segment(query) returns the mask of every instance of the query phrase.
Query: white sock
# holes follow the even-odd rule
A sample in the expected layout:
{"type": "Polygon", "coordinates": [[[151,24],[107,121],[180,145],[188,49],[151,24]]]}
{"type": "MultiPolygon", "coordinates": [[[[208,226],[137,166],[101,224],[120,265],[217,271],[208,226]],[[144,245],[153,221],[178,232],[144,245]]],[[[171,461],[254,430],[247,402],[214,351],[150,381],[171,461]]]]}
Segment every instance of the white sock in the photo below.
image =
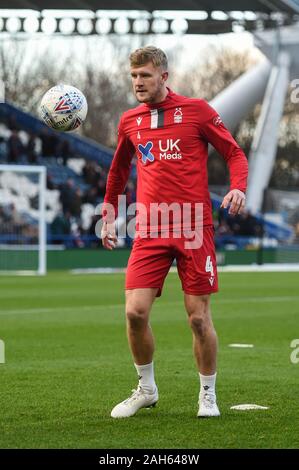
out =
{"type": "Polygon", "coordinates": [[[139,381],[139,385],[147,392],[151,393],[155,390],[156,386],[154,376],[154,366],[152,361],[151,363],[143,365],[140,365],[134,364],[138,375],[139,381]]]}
{"type": "Polygon", "coordinates": [[[216,377],[217,373],[216,372],[214,373],[216,374],[207,376],[208,375],[203,375],[199,373],[200,383],[200,394],[208,393],[215,394],[215,389],[216,377]]]}

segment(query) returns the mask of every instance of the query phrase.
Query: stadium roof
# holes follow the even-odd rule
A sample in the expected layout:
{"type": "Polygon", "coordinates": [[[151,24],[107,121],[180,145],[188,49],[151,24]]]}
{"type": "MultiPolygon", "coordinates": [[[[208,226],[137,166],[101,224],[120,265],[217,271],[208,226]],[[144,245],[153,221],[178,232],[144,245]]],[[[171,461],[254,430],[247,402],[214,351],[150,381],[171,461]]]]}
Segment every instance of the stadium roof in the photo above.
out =
{"type": "MultiPolygon", "coordinates": [[[[7,32],[25,32],[24,26],[25,16],[21,11],[35,10],[38,16],[37,32],[45,32],[42,25],[43,18],[46,14],[45,10],[70,10],[70,17],[74,18],[72,32],[67,34],[106,34],[115,33],[119,34],[130,33],[137,34],[162,33],[213,34],[226,33],[238,30],[244,30],[251,31],[275,28],[278,24],[287,26],[299,20],[299,0],[221,0],[163,0],[163,3],[159,0],[0,0],[0,31],[7,32]],[[3,13],[1,16],[1,9],[20,10],[15,14],[20,17],[19,29],[9,30],[8,20],[3,13]],[[97,12],[89,21],[90,25],[82,32],[80,21],[71,10],[97,12]],[[125,30],[121,24],[121,33],[115,17],[119,12],[127,14],[125,30]],[[111,12],[115,16],[107,21],[111,22],[103,26],[103,22],[98,26],[98,18],[111,12]],[[134,20],[137,11],[139,16],[144,15],[146,19],[134,20]],[[174,11],[179,19],[172,22],[174,11]],[[159,16],[165,18],[159,22],[159,16]]],[[[62,30],[60,20],[59,19],[51,32],[65,34],[62,30]]]]}
{"type": "Polygon", "coordinates": [[[159,0],[77,0],[0,0],[0,9],[34,9],[40,11],[46,9],[80,9],[96,11],[100,9],[104,10],[143,10],[151,12],[157,10],[167,10],[171,11],[176,10],[203,10],[208,12],[215,11],[249,11],[269,13],[274,12],[282,12],[292,14],[299,13],[299,0],[222,0],[220,3],[219,0],[163,0],[163,3],[159,0]]]}

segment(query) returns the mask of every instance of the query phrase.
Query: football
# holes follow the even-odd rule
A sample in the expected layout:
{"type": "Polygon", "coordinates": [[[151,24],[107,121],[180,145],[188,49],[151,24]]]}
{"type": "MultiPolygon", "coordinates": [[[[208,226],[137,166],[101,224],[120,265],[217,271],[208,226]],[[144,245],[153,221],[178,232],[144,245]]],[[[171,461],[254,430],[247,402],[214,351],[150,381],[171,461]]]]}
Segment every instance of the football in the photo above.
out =
{"type": "Polygon", "coordinates": [[[42,98],[39,111],[42,120],[50,127],[59,131],[71,131],[79,127],[86,118],[88,107],[86,99],[83,93],[78,89],[72,86],[63,84],[58,85],[53,87],[46,92],[42,98]]]}

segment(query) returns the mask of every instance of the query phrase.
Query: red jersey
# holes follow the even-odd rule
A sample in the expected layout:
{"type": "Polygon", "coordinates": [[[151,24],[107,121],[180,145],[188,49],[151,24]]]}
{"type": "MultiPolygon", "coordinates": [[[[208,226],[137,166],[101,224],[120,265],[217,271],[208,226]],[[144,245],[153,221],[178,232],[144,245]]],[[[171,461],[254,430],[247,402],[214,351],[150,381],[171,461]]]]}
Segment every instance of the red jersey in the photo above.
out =
{"type": "Polygon", "coordinates": [[[170,205],[175,202],[180,204],[189,203],[193,204],[198,203],[203,203],[203,225],[212,225],[212,216],[210,196],[208,189],[208,174],[207,170],[208,148],[208,142],[223,156],[229,168],[230,174],[230,188],[246,191],[248,168],[246,156],[223,124],[221,119],[215,110],[204,100],[190,98],[176,94],[168,89],[168,94],[163,102],[152,104],[144,103],[124,113],[121,118],[119,126],[118,143],[110,169],[107,181],[106,193],[104,201],[113,204],[116,210],[118,195],[123,193],[129,175],[132,156],[137,155],[137,202],[143,204],[149,212],[151,203],[165,203],[170,205]]]}

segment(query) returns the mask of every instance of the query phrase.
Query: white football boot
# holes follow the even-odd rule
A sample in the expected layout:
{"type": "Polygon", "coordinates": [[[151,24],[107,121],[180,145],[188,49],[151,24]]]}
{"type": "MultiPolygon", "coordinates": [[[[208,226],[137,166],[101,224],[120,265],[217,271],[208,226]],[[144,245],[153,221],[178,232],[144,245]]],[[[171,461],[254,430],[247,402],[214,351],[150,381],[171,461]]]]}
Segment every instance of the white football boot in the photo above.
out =
{"type": "Polygon", "coordinates": [[[220,416],[220,412],[217,405],[216,400],[216,395],[214,394],[208,393],[204,393],[199,395],[199,410],[197,416],[197,417],[201,418],[202,417],[215,417],[220,416]]]}
{"type": "Polygon", "coordinates": [[[140,384],[136,390],[132,390],[132,395],[128,398],[114,407],[111,413],[111,418],[127,418],[135,415],[138,410],[142,408],[147,408],[154,407],[158,400],[158,391],[157,387],[152,394],[147,392],[143,390],[140,384]]]}

